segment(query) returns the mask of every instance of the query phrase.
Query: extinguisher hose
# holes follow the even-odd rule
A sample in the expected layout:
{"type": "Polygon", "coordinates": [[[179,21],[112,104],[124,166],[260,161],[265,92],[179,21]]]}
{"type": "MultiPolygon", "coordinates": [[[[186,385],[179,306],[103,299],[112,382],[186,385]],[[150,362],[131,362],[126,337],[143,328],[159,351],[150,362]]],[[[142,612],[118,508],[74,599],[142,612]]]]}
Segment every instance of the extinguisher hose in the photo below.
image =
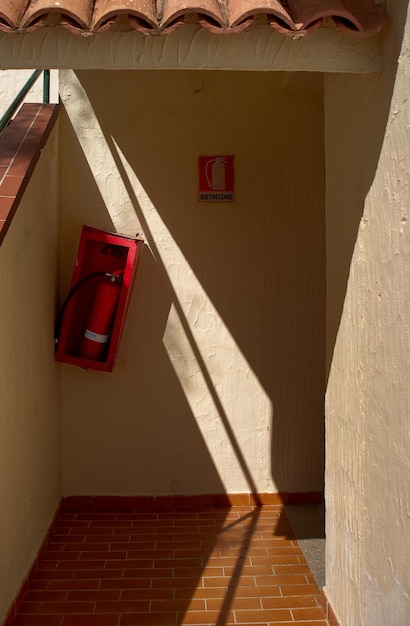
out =
{"type": "Polygon", "coordinates": [[[121,281],[122,277],[122,273],[110,273],[102,271],[98,271],[90,274],[84,277],[75,284],[70,291],[67,296],[57,317],[55,328],[54,336],[55,348],[56,350],[60,338],[61,330],[62,323],[66,308],[72,298],[78,290],[81,287],[90,280],[99,276],[105,276],[117,282],[121,281]]]}

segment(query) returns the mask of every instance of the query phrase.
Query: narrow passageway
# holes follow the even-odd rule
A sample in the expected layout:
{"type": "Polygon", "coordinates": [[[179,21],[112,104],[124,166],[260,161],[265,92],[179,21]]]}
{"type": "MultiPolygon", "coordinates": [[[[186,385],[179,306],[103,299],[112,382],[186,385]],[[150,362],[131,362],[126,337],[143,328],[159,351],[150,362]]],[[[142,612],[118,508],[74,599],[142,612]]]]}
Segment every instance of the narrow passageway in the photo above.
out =
{"type": "Polygon", "coordinates": [[[245,506],[158,511],[140,510],[88,512],[82,511],[61,511],[46,550],[32,579],[13,626],[176,626],[181,625],[222,626],[233,624],[260,626],[299,624],[326,626],[327,622],[319,602],[319,591],[281,505],[268,505],[261,507],[245,506]]]}

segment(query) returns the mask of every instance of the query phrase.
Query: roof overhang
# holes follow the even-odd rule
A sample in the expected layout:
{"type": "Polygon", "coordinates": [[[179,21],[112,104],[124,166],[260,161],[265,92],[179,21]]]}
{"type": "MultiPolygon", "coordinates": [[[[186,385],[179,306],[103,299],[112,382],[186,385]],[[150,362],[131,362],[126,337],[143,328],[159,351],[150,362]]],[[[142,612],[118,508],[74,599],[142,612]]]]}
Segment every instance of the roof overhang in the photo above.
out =
{"type": "Polygon", "coordinates": [[[361,73],[381,71],[381,32],[388,17],[374,0],[228,0],[164,0],[157,2],[149,0],[31,0],[0,0],[0,68],[156,69],[185,69],[348,72],[361,73]]]}
{"type": "Polygon", "coordinates": [[[210,33],[197,25],[185,25],[174,32],[162,37],[148,37],[138,33],[102,33],[97,36],[78,36],[61,29],[42,30],[22,35],[0,34],[0,67],[4,69],[44,68],[77,69],[180,69],[267,71],[303,71],[369,73],[381,72],[381,43],[380,36],[363,39],[353,39],[344,33],[337,33],[332,29],[322,29],[309,37],[293,39],[281,36],[268,26],[255,26],[239,34],[221,37],[210,33]]]}

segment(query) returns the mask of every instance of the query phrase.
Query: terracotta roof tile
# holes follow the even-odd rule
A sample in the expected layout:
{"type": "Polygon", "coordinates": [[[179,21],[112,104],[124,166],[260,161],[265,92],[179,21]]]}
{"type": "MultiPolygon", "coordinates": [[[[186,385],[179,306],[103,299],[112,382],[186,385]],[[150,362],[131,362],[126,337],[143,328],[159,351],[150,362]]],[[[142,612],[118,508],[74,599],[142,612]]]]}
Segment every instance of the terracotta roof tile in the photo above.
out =
{"type": "Polygon", "coordinates": [[[23,15],[22,19],[19,25],[20,28],[25,28],[43,24],[48,15],[61,15],[69,19],[78,24],[81,29],[88,30],[91,23],[93,12],[93,0],[31,0],[28,4],[27,8],[23,15]]]}
{"type": "Polygon", "coordinates": [[[119,19],[122,28],[126,27],[155,35],[165,33],[181,25],[186,17],[193,14],[197,16],[200,24],[211,31],[219,33],[233,33],[250,25],[256,16],[263,15],[271,26],[281,33],[293,36],[303,35],[320,27],[326,19],[331,19],[337,27],[352,34],[364,36],[376,34],[384,27],[387,17],[377,0],[157,0],[83,0],[0,0],[0,30],[11,32],[20,32],[58,23],[74,32],[96,33],[105,30],[119,27],[119,19]]]}

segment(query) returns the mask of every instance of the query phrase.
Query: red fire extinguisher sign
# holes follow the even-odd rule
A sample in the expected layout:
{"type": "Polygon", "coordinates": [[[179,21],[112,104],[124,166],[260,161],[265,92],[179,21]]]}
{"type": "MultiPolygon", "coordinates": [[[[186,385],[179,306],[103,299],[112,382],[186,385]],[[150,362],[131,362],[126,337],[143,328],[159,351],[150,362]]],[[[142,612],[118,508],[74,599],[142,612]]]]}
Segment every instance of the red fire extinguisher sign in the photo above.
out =
{"type": "Polygon", "coordinates": [[[57,319],[55,336],[56,348],[55,359],[61,362],[77,365],[83,368],[111,371],[114,366],[134,281],[143,245],[142,239],[134,239],[84,226],[82,230],[69,291],[57,319]]]}
{"type": "Polygon", "coordinates": [[[234,155],[228,155],[226,156],[200,156],[198,160],[199,184],[199,202],[230,202],[234,201],[234,155]]]}

